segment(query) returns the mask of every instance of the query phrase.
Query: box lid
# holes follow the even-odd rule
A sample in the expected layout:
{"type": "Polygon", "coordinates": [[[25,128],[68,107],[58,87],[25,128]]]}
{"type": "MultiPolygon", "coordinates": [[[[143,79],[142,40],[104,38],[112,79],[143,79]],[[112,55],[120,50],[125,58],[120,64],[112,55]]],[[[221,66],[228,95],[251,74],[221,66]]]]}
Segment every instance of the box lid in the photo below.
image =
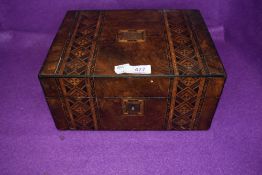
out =
{"type": "Polygon", "coordinates": [[[202,17],[198,10],[111,10],[109,11],[69,11],[66,15],[49,51],[46,59],[39,74],[39,77],[140,77],[181,77],[185,76],[200,77],[211,77],[216,76],[221,77],[225,77],[226,75],[218,54],[202,17]],[[151,74],[117,74],[113,71],[115,66],[127,63],[134,65],[151,65],[152,69],[151,74]]]}

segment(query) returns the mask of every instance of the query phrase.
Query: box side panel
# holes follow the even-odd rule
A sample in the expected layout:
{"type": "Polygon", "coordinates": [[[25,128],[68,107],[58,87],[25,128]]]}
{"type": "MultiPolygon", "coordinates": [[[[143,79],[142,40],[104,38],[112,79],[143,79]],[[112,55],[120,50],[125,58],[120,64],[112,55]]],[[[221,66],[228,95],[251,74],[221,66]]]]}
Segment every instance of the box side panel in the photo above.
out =
{"type": "Polygon", "coordinates": [[[57,79],[53,78],[39,78],[39,80],[41,84],[43,91],[45,95],[45,97],[49,97],[58,98],[61,96],[61,91],[58,85],[58,83],[57,79]]]}
{"type": "Polygon", "coordinates": [[[67,120],[67,116],[65,112],[65,105],[63,101],[60,97],[61,96],[61,92],[56,79],[48,78],[39,78],[40,82],[45,95],[46,101],[48,105],[56,126],[58,130],[59,129],[68,129],[70,121],[67,120]]]}
{"type": "Polygon", "coordinates": [[[222,93],[225,81],[225,78],[221,77],[218,77],[214,78],[207,78],[205,81],[207,85],[206,86],[206,90],[205,95],[203,94],[204,95],[200,102],[200,106],[199,106],[197,114],[195,118],[194,125],[194,129],[201,130],[206,130],[210,128],[219,100],[222,93]]]}
{"type": "Polygon", "coordinates": [[[218,102],[219,102],[219,98],[205,98],[203,101],[202,107],[199,114],[199,118],[197,119],[195,123],[195,128],[193,129],[200,130],[208,130],[210,128],[212,121],[213,117],[214,117],[218,102]]]}
{"type": "Polygon", "coordinates": [[[66,119],[67,118],[65,113],[65,109],[61,100],[62,99],[56,98],[46,98],[46,101],[48,105],[52,116],[55,123],[56,128],[62,130],[64,130],[69,129],[68,122],[66,119]]]}
{"type": "Polygon", "coordinates": [[[206,78],[205,82],[206,81],[208,83],[206,93],[205,98],[210,98],[208,97],[215,98],[220,98],[220,96],[221,96],[225,81],[226,80],[225,77],[214,77],[210,78],[206,78]]]}

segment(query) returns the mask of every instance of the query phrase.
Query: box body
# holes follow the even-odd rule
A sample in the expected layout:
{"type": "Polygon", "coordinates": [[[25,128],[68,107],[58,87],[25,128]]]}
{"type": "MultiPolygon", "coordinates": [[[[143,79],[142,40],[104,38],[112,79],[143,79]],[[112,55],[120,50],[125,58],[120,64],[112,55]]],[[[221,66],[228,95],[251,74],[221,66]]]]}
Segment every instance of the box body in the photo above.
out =
{"type": "Polygon", "coordinates": [[[195,10],[119,10],[115,11],[69,11],[66,16],[53,42],[39,75],[46,99],[55,122],[57,129],[106,130],[203,130],[209,128],[224,85],[226,75],[214,45],[199,11],[195,10]],[[134,65],[151,65],[153,72],[149,75],[127,74],[115,74],[114,66],[127,63],[134,65]]]}

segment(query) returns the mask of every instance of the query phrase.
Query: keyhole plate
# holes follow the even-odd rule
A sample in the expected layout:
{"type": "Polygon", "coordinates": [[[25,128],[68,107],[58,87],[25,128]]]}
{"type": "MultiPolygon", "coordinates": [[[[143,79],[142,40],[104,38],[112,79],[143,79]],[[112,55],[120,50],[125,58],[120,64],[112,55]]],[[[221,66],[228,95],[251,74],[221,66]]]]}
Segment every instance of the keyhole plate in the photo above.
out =
{"type": "Polygon", "coordinates": [[[132,116],[136,115],[143,116],[144,114],[144,100],[139,99],[127,98],[126,99],[122,99],[122,107],[123,115],[128,115],[132,116]]]}

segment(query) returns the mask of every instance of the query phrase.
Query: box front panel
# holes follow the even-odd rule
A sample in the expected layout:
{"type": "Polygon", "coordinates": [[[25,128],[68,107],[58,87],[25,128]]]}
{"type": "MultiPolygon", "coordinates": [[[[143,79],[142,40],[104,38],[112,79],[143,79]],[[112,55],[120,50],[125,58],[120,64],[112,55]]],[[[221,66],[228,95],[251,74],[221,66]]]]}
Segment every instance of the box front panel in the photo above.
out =
{"type": "Polygon", "coordinates": [[[51,78],[47,79],[40,79],[45,92],[47,101],[57,127],[59,129],[100,130],[162,130],[166,128],[167,106],[169,86],[169,79],[127,79],[123,79],[119,80],[115,79],[99,79],[101,84],[92,78],[58,78],[56,79],[51,78]],[[120,85],[125,84],[130,80],[129,84],[133,87],[127,87],[119,86],[114,80],[119,81],[120,85]],[[102,88],[104,83],[110,85],[100,89],[95,88],[100,84],[102,88]],[[144,86],[146,81],[150,86],[144,86]],[[139,88],[135,86],[139,84],[139,88]],[[148,93],[148,97],[144,96],[148,93]],[[151,95],[159,95],[157,96],[149,96],[151,95]],[[122,95],[121,99],[119,95],[122,95]],[[104,93],[99,93],[103,91],[104,93]]]}
{"type": "Polygon", "coordinates": [[[100,114],[99,129],[104,130],[165,130],[166,126],[166,121],[167,99],[164,98],[162,99],[134,98],[109,98],[107,99],[98,99],[100,107],[100,114]]]}
{"type": "Polygon", "coordinates": [[[163,130],[167,129],[172,130],[184,130],[207,129],[209,128],[218,102],[222,91],[225,79],[217,77],[209,78],[203,78],[183,77],[185,78],[157,79],[163,81],[163,89],[159,88],[160,84],[144,87],[140,81],[146,81],[143,79],[131,79],[130,87],[118,86],[122,83],[126,84],[129,79],[121,79],[122,82],[116,79],[99,79],[101,84],[97,83],[93,78],[80,78],[41,79],[41,82],[45,92],[47,101],[57,127],[60,129],[111,130],[163,130]],[[104,90],[95,87],[104,83],[104,90]],[[149,96],[154,94],[159,96],[149,96]],[[118,81],[118,83],[113,81],[114,80],[118,81]],[[138,85],[136,88],[136,82],[138,85]]]}

